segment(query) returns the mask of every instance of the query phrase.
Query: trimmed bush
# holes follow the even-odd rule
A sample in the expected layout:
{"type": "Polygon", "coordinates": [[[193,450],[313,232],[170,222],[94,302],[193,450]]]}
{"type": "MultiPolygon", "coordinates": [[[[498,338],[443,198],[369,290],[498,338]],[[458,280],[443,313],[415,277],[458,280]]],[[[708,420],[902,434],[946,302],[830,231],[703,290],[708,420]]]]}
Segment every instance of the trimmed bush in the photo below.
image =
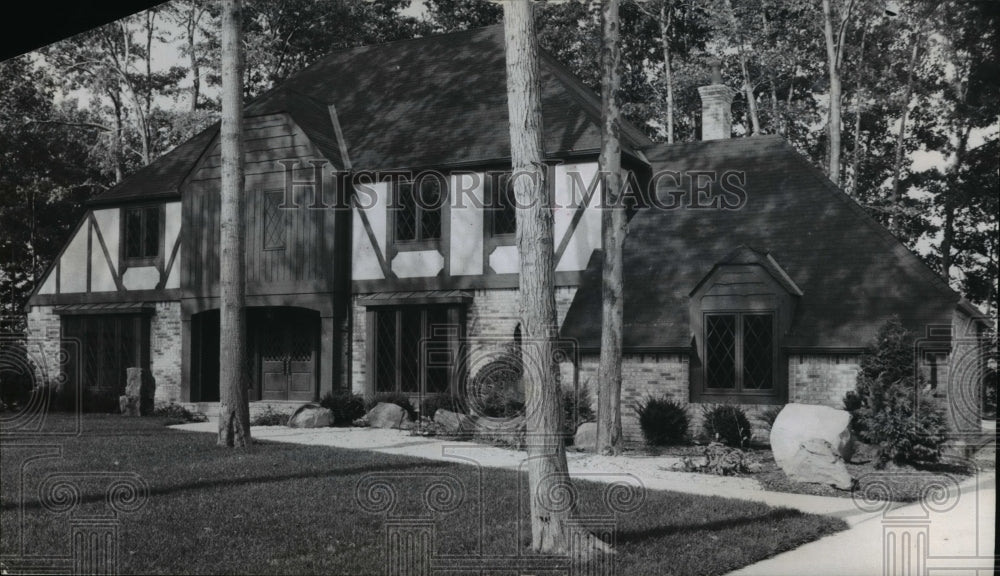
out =
{"type": "Polygon", "coordinates": [[[346,390],[335,390],[326,394],[320,401],[321,406],[330,410],[333,414],[335,427],[344,427],[351,426],[354,421],[364,416],[366,412],[366,404],[363,396],[359,394],[354,394],[346,390]]]}
{"type": "Polygon", "coordinates": [[[448,394],[442,394],[425,397],[420,404],[420,416],[426,418],[433,419],[438,409],[442,409],[458,413],[464,413],[465,410],[460,400],[448,394]]]}
{"type": "Polygon", "coordinates": [[[689,429],[689,417],[685,406],[665,396],[657,397],[648,396],[634,407],[645,441],[649,444],[655,446],[664,446],[682,443],[687,437],[689,429]]]}
{"type": "Polygon", "coordinates": [[[844,406],[851,414],[851,429],[858,439],[877,448],[877,467],[883,467],[889,462],[902,463],[934,462],[939,459],[946,432],[945,415],[933,404],[929,391],[925,391],[922,375],[916,369],[913,354],[913,338],[896,318],[892,318],[881,327],[869,352],[863,356],[856,380],[856,388],[844,397],[844,406]]]}
{"type": "Polygon", "coordinates": [[[773,428],[774,422],[784,407],[784,405],[774,405],[763,410],[760,414],[760,418],[767,424],[769,428],[773,428]]]}
{"type": "Polygon", "coordinates": [[[711,406],[707,405],[702,407],[703,415],[703,431],[710,440],[721,442],[729,447],[743,448],[748,445],[752,434],[751,425],[743,409],[735,405],[723,404],[711,406]]]}
{"type": "Polygon", "coordinates": [[[417,416],[415,407],[412,404],[407,394],[399,392],[381,392],[370,398],[365,398],[365,411],[368,412],[379,403],[390,403],[398,405],[406,411],[411,420],[415,420],[417,416]]]}

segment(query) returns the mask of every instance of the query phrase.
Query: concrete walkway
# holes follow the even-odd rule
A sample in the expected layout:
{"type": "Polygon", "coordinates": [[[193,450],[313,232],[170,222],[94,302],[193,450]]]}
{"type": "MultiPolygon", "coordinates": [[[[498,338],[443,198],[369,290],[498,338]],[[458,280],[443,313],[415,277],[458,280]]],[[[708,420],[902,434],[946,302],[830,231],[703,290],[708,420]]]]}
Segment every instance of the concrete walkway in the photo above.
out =
{"type": "MultiPolygon", "coordinates": [[[[790,576],[908,575],[927,574],[946,574],[951,567],[966,575],[992,573],[995,527],[995,472],[987,472],[951,488],[941,497],[910,505],[883,503],[859,505],[853,499],[769,492],[753,479],[678,472],[670,469],[680,458],[641,456],[610,457],[576,452],[567,453],[571,477],[608,482],[626,480],[649,489],[737,498],[842,518],[851,528],[737,571],[739,575],[790,576]]],[[[355,449],[476,465],[489,468],[520,469],[527,453],[485,445],[414,436],[405,431],[358,428],[291,429],[284,427],[253,427],[253,438],[271,441],[355,449]]],[[[178,425],[175,429],[216,433],[215,422],[178,425]]]]}

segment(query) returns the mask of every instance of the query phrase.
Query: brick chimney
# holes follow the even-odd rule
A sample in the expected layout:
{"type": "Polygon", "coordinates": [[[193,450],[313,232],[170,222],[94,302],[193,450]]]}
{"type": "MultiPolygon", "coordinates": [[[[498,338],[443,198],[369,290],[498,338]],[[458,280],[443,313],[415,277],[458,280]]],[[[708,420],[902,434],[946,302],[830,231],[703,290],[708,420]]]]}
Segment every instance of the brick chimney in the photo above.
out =
{"type": "Polygon", "coordinates": [[[726,139],[731,137],[732,124],[731,105],[735,91],[722,83],[721,68],[721,62],[717,60],[712,62],[712,84],[698,88],[702,103],[702,141],[726,139]]]}

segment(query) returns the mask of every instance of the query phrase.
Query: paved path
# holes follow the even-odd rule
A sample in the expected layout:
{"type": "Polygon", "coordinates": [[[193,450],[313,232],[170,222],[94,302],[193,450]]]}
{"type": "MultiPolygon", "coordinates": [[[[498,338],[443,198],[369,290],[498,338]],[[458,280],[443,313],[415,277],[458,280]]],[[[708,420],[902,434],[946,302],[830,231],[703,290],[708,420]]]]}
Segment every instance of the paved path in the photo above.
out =
{"type": "MultiPolygon", "coordinates": [[[[945,568],[957,568],[965,576],[975,576],[974,568],[982,568],[981,575],[989,574],[994,551],[995,473],[989,472],[968,480],[932,506],[895,504],[862,510],[852,499],[771,492],[763,490],[758,482],[752,479],[687,473],[669,470],[678,458],[641,456],[610,457],[569,451],[568,462],[571,476],[599,481],[616,481],[626,474],[649,489],[737,498],[842,518],[850,525],[849,529],[739,570],[733,574],[767,576],[824,576],[923,574],[915,563],[910,571],[891,565],[883,572],[885,558],[903,559],[898,549],[890,555],[883,534],[897,532],[897,541],[904,541],[903,532],[914,534],[908,554],[916,558],[918,541],[927,538],[926,567],[936,576],[949,573],[945,568]]],[[[281,442],[358,449],[506,469],[519,469],[526,457],[525,452],[466,442],[458,442],[414,436],[405,431],[355,428],[292,429],[284,427],[253,427],[253,438],[281,442]]],[[[217,432],[217,425],[212,422],[179,425],[173,428],[192,431],[217,432]]]]}

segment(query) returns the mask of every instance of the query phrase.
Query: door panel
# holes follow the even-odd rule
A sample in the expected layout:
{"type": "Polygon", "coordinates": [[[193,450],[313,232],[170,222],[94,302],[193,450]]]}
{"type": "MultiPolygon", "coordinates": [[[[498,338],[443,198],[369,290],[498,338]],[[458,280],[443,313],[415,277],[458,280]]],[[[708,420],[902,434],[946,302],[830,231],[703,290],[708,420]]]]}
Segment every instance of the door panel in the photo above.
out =
{"type": "Polygon", "coordinates": [[[261,357],[262,400],[297,400],[306,401],[313,400],[316,380],[317,332],[315,315],[298,311],[284,310],[269,310],[260,317],[259,334],[259,348],[261,357]]]}

